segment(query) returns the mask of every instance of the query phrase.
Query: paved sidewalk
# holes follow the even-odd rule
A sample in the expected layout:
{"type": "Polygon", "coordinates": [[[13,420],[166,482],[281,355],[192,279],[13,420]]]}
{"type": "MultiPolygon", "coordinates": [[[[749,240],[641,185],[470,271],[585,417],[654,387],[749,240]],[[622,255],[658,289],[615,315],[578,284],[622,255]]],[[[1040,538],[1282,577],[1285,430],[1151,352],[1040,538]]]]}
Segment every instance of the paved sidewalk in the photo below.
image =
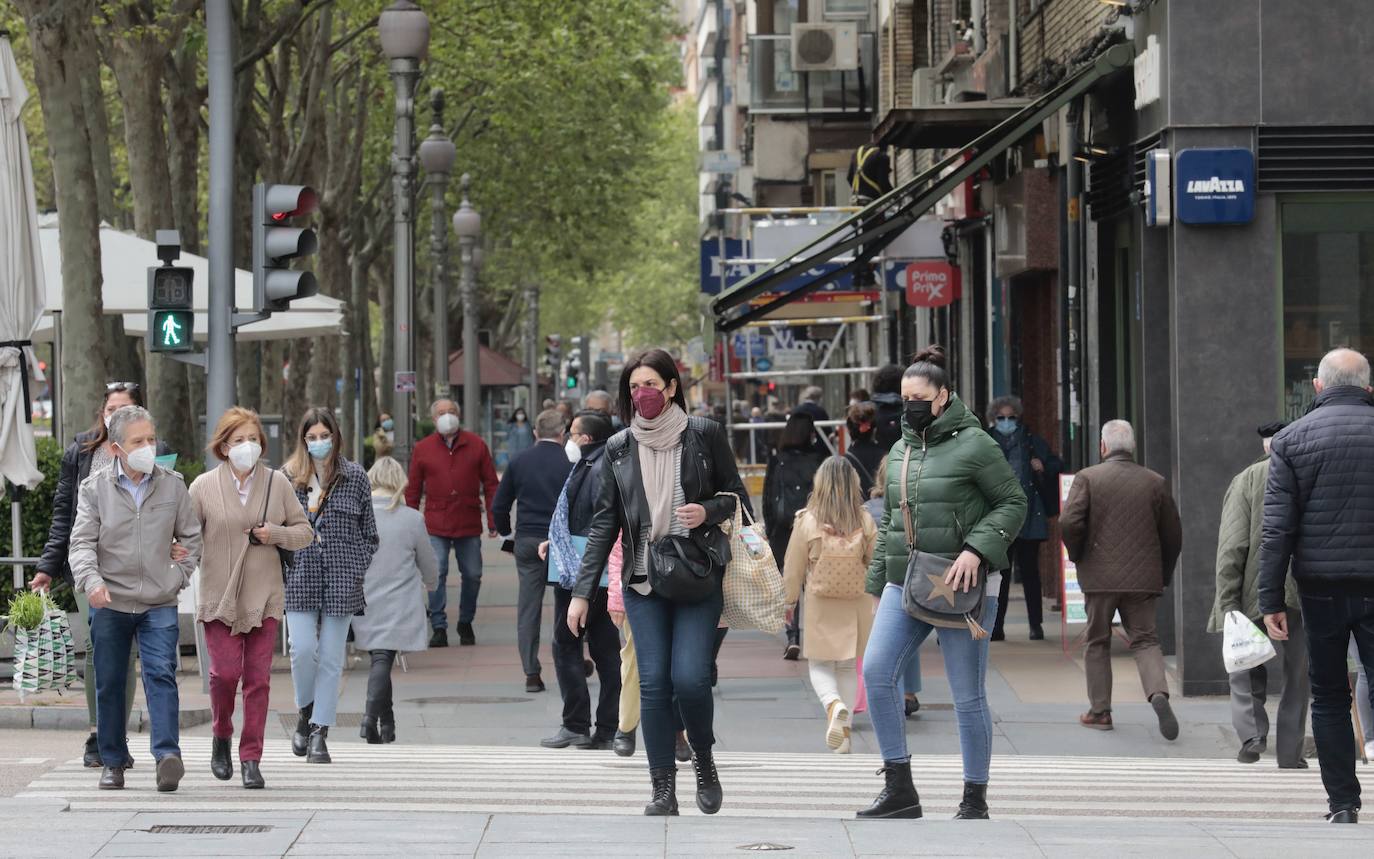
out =
{"type": "Polygon", "coordinates": [[[246,859],[290,856],[486,857],[577,856],[614,857],[723,856],[778,850],[788,857],[851,857],[924,855],[1010,857],[1250,857],[1258,855],[1331,858],[1369,856],[1374,850],[1374,830],[1368,827],[1244,822],[1073,819],[970,822],[930,819],[919,821],[787,820],[756,818],[617,818],[609,825],[590,825],[587,817],[558,815],[358,812],[350,811],[173,813],[98,812],[55,815],[61,804],[0,799],[0,855],[29,857],[224,856],[246,859]]]}

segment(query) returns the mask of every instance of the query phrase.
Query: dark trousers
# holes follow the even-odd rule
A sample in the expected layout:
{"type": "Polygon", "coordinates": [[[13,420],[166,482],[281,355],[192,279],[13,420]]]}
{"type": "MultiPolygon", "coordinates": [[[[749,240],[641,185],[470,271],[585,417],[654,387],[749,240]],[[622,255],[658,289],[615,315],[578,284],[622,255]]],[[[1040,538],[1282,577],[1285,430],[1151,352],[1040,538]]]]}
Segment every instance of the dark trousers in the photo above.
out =
{"type": "Polygon", "coordinates": [[[383,722],[394,723],[392,678],[391,673],[397,653],[393,650],[376,649],[370,651],[371,662],[368,678],[365,709],[367,716],[378,719],[383,722]]]}
{"type": "Polygon", "coordinates": [[[1360,787],[1355,768],[1356,749],[1351,716],[1351,700],[1347,658],[1348,641],[1353,637],[1363,665],[1374,665],[1374,598],[1357,596],[1335,596],[1301,595],[1301,606],[1307,637],[1312,699],[1312,724],[1322,778],[1331,812],[1360,807],[1360,787]]]}
{"type": "Polygon", "coordinates": [[[168,606],[137,613],[120,612],[109,608],[93,609],[91,620],[91,641],[95,657],[98,716],[97,732],[101,757],[107,764],[128,759],[125,689],[131,648],[136,635],[142,669],[142,675],[150,722],[151,751],[156,761],[170,755],[179,756],[179,695],[176,679],[178,630],[177,607],[168,606]]]}
{"type": "Polygon", "coordinates": [[[1111,711],[1112,675],[1111,656],[1113,616],[1118,613],[1132,653],[1135,659],[1143,690],[1147,700],[1156,694],[1168,695],[1165,664],[1157,633],[1157,594],[1094,592],[1085,594],[1087,621],[1084,663],[1090,707],[1092,713],[1106,713],[1111,711]]]}
{"type": "Polygon", "coordinates": [[[538,656],[540,639],[542,612],[548,576],[548,560],[539,558],[538,549],[542,539],[535,537],[516,537],[514,551],[518,580],[517,611],[517,646],[520,656],[523,670],[526,675],[540,675],[541,665],[538,656]]]}
{"type": "MultiPolygon", "coordinates": [[[[1040,627],[1043,622],[1039,561],[1040,549],[1044,541],[1019,539],[1013,542],[1010,553],[1010,557],[1020,578],[1027,607],[1028,624],[1032,627],[1040,627]]],[[[1010,570],[1003,573],[998,602],[998,611],[995,623],[994,632],[1002,632],[1008,604],[1012,576],[1010,570]]]]}
{"type": "Polygon", "coordinates": [[[722,593],[718,588],[711,597],[699,603],[687,604],[671,602],[653,594],[646,596],[631,590],[625,591],[625,610],[633,632],[640,672],[642,726],[650,770],[674,767],[675,724],[674,699],[690,744],[696,750],[708,753],[714,743],[713,724],[713,702],[710,684],[710,671],[722,605],[722,593]]]}
{"type": "Polygon", "coordinates": [[[583,645],[584,638],[599,678],[599,693],[595,724],[597,736],[611,739],[617,730],[621,686],[619,632],[608,614],[606,589],[600,587],[592,598],[585,628],[580,636],[574,636],[567,626],[567,612],[572,596],[572,591],[554,585],[555,616],[552,654],[563,703],[562,724],[568,730],[584,734],[590,731],[592,720],[590,695],[584,666],[583,645]]]}

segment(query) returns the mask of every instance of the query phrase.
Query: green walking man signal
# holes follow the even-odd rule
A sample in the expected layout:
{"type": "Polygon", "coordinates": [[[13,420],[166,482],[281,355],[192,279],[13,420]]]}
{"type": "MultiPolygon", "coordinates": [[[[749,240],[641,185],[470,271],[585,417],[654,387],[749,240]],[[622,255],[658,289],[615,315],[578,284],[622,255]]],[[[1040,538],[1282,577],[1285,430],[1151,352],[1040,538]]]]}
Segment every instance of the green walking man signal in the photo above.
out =
{"type": "Polygon", "coordinates": [[[147,329],[148,347],[150,352],[191,352],[194,348],[193,269],[181,266],[165,265],[148,268],[148,297],[149,319],[147,329]]]}

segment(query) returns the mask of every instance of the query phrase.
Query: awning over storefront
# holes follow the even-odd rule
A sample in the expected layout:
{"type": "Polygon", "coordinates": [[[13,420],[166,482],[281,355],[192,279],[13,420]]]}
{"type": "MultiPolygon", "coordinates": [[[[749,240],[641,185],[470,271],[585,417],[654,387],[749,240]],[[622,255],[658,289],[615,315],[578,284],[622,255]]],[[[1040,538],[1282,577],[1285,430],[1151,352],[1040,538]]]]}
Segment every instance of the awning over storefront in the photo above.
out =
{"type": "Polygon", "coordinates": [[[963,147],[966,143],[1011,118],[1030,104],[1030,100],[1023,98],[975,101],[891,110],[877,128],[880,145],[911,149],[949,149],[963,147]]]}
{"type": "Polygon", "coordinates": [[[761,318],[839,278],[857,271],[946,195],[990,163],[998,155],[1034,131],[1063,106],[1092,88],[1100,78],[1131,66],[1134,53],[1132,44],[1115,44],[1065,81],[970,141],[957,143],[958,148],[937,164],[845,220],[788,257],[778,259],[737,286],[722,293],[711,304],[718,328],[727,332],[761,318]],[[728,314],[800,277],[801,285],[735,315],[728,314]],[[814,269],[854,250],[855,260],[806,279],[814,269]]]}
{"type": "MultiPolygon", "coordinates": [[[[529,383],[528,370],[520,364],[500,353],[479,344],[479,377],[481,387],[515,387],[529,383]]],[[[460,388],[464,383],[463,349],[450,353],[449,364],[449,385],[460,388]]]]}

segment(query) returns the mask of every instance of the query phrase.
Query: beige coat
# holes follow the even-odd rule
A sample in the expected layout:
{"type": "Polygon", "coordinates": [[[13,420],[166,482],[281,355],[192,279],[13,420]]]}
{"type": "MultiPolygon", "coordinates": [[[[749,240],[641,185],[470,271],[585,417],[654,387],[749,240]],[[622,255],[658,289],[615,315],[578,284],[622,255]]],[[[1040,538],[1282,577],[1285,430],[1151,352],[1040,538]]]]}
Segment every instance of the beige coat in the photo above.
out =
{"type": "Polygon", "coordinates": [[[288,477],[259,463],[255,468],[246,505],[241,502],[229,465],[223,463],[197,478],[189,489],[195,512],[202,525],[204,552],[201,559],[197,613],[198,621],[221,621],[235,634],[246,633],[262,625],[264,618],[283,618],[283,573],[278,547],[295,551],[308,546],[314,534],[288,477]],[[246,531],[265,519],[270,527],[270,545],[250,545],[246,531]],[[271,480],[270,500],[266,495],[271,480]]]}
{"type": "MultiPolygon", "coordinates": [[[[872,627],[874,610],[872,598],[864,593],[853,599],[836,599],[817,597],[807,588],[805,594],[803,621],[805,625],[803,655],[808,659],[838,661],[854,659],[863,653],[872,627]]],[[[803,510],[796,517],[784,561],[784,580],[787,605],[795,604],[810,570],[812,544],[821,540],[822,527],[808,510],[803,510]]],[[[863,565],[855,575],[862,581],[875,550],[877,530],[870,516],[863,515],[864,539],[863,565]]]]}

